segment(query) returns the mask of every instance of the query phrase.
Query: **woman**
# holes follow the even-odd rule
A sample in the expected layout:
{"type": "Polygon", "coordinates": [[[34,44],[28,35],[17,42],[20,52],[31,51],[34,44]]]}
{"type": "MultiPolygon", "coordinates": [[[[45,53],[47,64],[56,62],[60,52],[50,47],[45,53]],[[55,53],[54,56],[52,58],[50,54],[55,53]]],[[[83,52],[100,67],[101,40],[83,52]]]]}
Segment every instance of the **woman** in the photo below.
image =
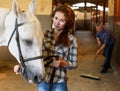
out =
{"type": "Polygon", "coordinates": [[[38,91],[50,91],[52,89],[51,91],[63,91],[67,91],[66,76],[66,71],[77,67],[77,45],[76,38],[72,35],[70,33],[73,28],[74,30],[75,17],[74,13],[71,9],[70,7],[66,6],[60,6],[55,9],[51,15],[52,15],[53,22],[53,26],[54,28],[50,30],[45,31],[44,36],[45,34],[45,38],[43,46],[43,54],[46,55],[55,55],[59,56],[59,59],[53,58],[53,61],[49,68],[48,66],[46,69],[47,73],[47,75],[44,81],[37,84],[38,91]],[[51,69],[55,67],[56,69],[55,74],[53,80],[52,88],[51,88],[50,87],[49,79],[50,75],[49,74],[51,73],[51,69]]]}

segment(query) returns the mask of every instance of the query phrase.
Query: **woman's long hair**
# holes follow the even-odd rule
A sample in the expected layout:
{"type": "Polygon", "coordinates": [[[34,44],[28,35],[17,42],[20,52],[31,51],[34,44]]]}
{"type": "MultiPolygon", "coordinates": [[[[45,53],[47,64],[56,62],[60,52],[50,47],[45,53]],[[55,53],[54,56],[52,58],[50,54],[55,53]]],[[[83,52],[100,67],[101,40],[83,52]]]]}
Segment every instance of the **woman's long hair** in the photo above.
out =
{"type": "Polygon", "coordinates": [[[59,11],[63,13],[64,13],[64,14],[66,18],[66,23],[65,27],[62,32],[59,36],[56,42],[57,45],[61,44],[65,46],[70,46],[70,41],[68,35],[71,31],[72,30],[74,29],[75,19],[75,15],[73,11],[69,6],[63,6],[65,5],[61,6],[60,6],[55,9],[51,15],[53,18],[55,14],[55,13],[59,11]]]}

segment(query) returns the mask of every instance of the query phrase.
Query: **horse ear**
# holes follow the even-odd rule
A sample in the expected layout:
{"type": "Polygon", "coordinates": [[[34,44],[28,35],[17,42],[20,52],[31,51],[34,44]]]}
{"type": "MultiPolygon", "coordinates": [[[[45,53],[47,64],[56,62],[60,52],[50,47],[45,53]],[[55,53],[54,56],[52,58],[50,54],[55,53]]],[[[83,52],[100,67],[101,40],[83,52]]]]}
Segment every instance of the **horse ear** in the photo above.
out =
{"type": "Polygon", "coordinates": [[[29,12],[33,13],[34,15],[36,12],[36,0],[31,0],[30,4],[29,5],[29,12]]]}
{"type": "Polygon", "coordinates": [[[17,0],[13,0],[12,6],[12,10],[15,14],[18,18],[18,14],[20,13],[20,10],[18,6],[17,0]]]}

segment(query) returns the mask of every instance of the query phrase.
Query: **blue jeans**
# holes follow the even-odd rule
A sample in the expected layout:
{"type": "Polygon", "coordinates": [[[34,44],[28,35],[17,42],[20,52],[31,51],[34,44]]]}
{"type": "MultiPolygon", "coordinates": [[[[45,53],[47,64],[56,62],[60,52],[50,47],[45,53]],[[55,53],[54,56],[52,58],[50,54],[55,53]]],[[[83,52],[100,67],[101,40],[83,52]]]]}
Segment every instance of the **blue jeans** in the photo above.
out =
{"type": "MultiPolygon", "coordinates": [[[[59,83],[53,83],[52,88],[52,90],[51,91],[65,91],[69,91],[67,90],[67,86],[66,82],[63,82],[59,83]]],[[[37,90],[40,91],[49,91],[49,84],[46,82],[44,81],[38,84],[37,85],[37,90]]]]}
{"type": "Polygon", "coordinates": [[[107,45],[105,48],[104,52],[105,60],[103,66],[106,70],[110,67],[111,63],[110,59],[111,61],[111,58],[113,49],[114,45],[115,44],[109,44],[111,45],[107,45]]]}

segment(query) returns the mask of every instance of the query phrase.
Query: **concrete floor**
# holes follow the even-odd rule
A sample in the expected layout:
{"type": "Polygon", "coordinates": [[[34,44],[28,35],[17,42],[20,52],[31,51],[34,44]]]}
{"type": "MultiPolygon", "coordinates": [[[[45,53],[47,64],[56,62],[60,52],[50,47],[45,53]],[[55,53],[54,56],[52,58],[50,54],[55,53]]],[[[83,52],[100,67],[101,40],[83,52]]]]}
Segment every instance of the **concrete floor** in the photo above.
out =
{"type": "MultiPolygon", "coordinates": [[[[79,48],[78,53],[78,65],[77,69],[68,71],[68,85],[69,91],[120,91],[120,78],[117,71],[113,65],[112,69],[109,69],[108,73],[104,74],[100,74],[101,67],[102,63],[103,65],[104,57],[101,55],[98,56],[96,61],[95,66],[93,73],[95,75],[100,77],[102,79],[100,80],[94,80],[80,77],[81,74],[84,73],[88,74],[89,73],[94,61],[95,55],[95,53],[97,49],[97,44],[95,39],[92,35],[91,32],[87,31],[77,31],[75,34],[78,40],[78,44],[79,48]]],[[[25,80],[19,75],[15,75],[15,73],[13,71],[13,66],[17,63],[14,59],[13,61],[14,57],[10,62],[9,58],[0,58],[4,60],[0,60],[0,91],[36,91],[36,86],[33,84],[27,84],[25,80]]],[[[7,53],[8,56],[11,56],[9,55],[11,54],[7,53]]],[[[1,49],[0,51],[1,53],[1,49]]]]}

